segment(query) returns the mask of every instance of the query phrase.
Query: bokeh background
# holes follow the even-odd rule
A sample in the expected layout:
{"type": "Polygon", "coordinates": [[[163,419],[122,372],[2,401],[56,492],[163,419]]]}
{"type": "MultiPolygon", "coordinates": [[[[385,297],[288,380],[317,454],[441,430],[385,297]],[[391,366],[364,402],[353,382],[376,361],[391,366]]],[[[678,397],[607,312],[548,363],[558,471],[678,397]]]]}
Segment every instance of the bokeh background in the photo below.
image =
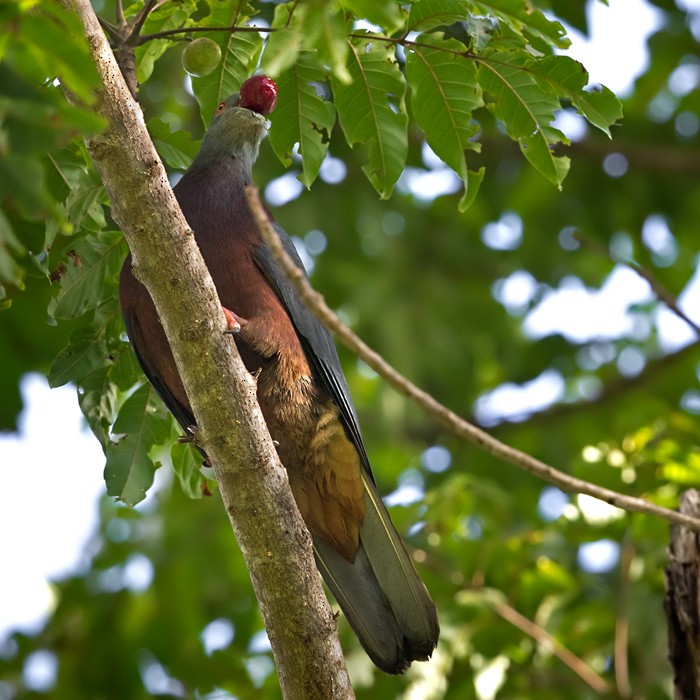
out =
{"type": "MultiPolygon", "coordinates": [[[[561,193],[532,169],[494,123],[483,121],[483,153],[471,158],[488,170],[477,200],[465,214],[458,214],[459,180],[414,133],[408,165],[390,201],[381,202],[360,171],[358,157],[336,138],[316,184],[307,192],[264,143],[255,176],[279,222],[294,236],[315,285],[360,335],[406,375],[451,408],[519,448],[577,476],[675,508],[680,490],[700,483],[700,370],[697,332],[657,297],[662,287],[696,323],[700,323],[700,280],[698,276],[700,61],[700,4],[695,0],[613,0],[609,3],[536,2],[564,20],[570,29],[573,56],[623,100],[625,117],[610,141],[565,108],[557,121],[571,139],[572,168],[561,193]],[[653,286],[625,263],[639,264],[653,278],[653,286]]],[[[248,577],[218,496],[192,501],[183,495],[166,463],[146,501],[131,510],[105,496],[102,449],[83,424],[73,387],[49,388],[43,376],[71,330],[45,324],[50,285],[38,274],[0,316],[0,599],[0,699],[40,697],[77,698],[201,697],[275,698],[279,693],[269,649],[248,577]]],[[[569,496],[453,438],[385,385],[370,369],[340,349],[377,479],[440,610],[443,638],[433,659],[398,680],[376,673],[342,620],[340,633],[359,698],[588,698],[596,692],[536,638],[503,619],[503,610],[514,609],[575,654],[623,697],[672,698],[662,606],[667,523],[628,514],[588,498],[569,496]]],[[[147,117],[156,116],[199,139],[203,127],[175,46],[160,59],[140,95],[147,117]]]]}

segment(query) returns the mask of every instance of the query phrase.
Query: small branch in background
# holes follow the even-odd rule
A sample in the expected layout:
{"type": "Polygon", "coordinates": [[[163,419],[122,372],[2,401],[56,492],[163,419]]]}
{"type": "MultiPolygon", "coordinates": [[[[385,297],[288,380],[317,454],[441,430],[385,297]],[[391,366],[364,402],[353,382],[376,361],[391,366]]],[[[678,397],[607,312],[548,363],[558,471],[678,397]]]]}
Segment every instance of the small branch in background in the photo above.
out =
{"type": "Polygon", "coordinates": [[[438,421],[457,436],[470,442],[489,454],[508,462],[569,493],[583,493],[630,512],[636,512],[659,517],[673,523],[683,525],[695,531],[700,531],[700,519],[656,505],[644,499],[626,495],[571,476],[529,455],[501,442],[448,409],[433,397],[409,381],[350,330],[327,305],[321,295],[312,288],[305,275],[294,263],[284,249],[263,208],[257,188],[250,186],[246,188],[247,200],[261,234],[276,261],[294,284],[302,299],[313,312],[350,350],[364,361],[401,393],[414,401],[430,416],[438,421]]]}
{"type": "Polygon", "coordinates": [[[627,267],[632,270],[649,284],[657,298],[662,302],[675,314],[687,324],[700,338],[700,326],[690,318],[679,308],[676,297],[666,289],[650,270],[633,260],[624,260],[611,253],[608,248],[578,231],[574,236],[575,240],[583,246],[596,252],[616,263],[627,267]]]}
{"type": "Polygon", "coordinates": [[[491,609],[505,620],[530,637],[542,647],[550,652],[575,673],[594,691],[600,695],[607,694],[610,689],[608,683],[587,664],[540,626],[523,615],[504,601],[484,598],[491,609]]]}
{"type": "Polygon", "coordinates": [[[137,45],[141,45],[152,40],[196,33],[214,33],[218,32],[233,33],[270,33],[278,31],[283,28],[247,26],[236,26],[224,27],[219,26],[215,27],[184,27],[171,29],[151,34],[138,36],[137,45]]]}
{"type": "Polygon", "coordinates": [[[632,542],[626,537],[621,547],[620,568],[620,583],[618,593],[619,607],[616,619],[614,650],[614,663],[616,687],[620,697],[625,698],[631,697],[632,693],[629,674],[628,651],[629,634],[628,597],[630,578],[630,569],[635,551],[632,542]]]}
{"type": "Polygon", "coordinates": [[[560,420],[569,419],[572,415],[589,411],[601,405],[615,400],[633,391],[638,391],[653,382],[659,382],[661,374],[691,357],[695,357],[700,347],[700,339],[672,353],[648,360],[642,372],[633,376],[618,376],[604,385],[602,390],[595,398],[568,403],[560,403],[528,415],[524,421],[517,423],[508,420],[498,424],[493,430],[501,431],[513,427],[520,428],[524,425],[533,426],[544,426],[560,420]]]}

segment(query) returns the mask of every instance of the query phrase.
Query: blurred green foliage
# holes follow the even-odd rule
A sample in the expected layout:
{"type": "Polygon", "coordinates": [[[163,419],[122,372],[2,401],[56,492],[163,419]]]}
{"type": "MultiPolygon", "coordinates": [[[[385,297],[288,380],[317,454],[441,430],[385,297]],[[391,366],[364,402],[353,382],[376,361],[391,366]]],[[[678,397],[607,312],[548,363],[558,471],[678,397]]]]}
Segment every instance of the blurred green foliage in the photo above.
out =
{"type": "MultiPolygon", "coordinates": [[[[256,170],[257,183],[314,185],[274,208],[276,219],[304,245],[313,265],[312,282],[363,337],[405,374],[460,414],[483,420],[498,437],[576,476],[675,508],[679,491],[700,482],[697,415],[700,395],[697,339],[681,349],[667,346],[659,329],[661,304],[654,296],[630,309],[634,327],[576,337],[559,332],[533,338],[524,323],[554,289],[601,289],[617,266],[610,256],[636,261],[677,298],[697,271],[697,222],[700,217],[697,64],[698,16],[658,0],[663,24],[649,40],[650,61],[624,103],[625,121],[605,137],[617,109],[609,92],[582,93],[569,61],[552,59],[553,46],[567,45],[559,23],[520,3],[419,0],[406,15],[400,4],[348,0],[329,12],[327,3],[301,2],[298,17],[284,4],[185,0],[161,5],[146,21],[144,35],[186,26],[224,27],[253,15],[276,28],[266,49],[258,33],[210,32],[222,49],[222,65],[212,75],[192,80],[193,96],[179,59],[187,34],[154,39],[136,49],[140,100],[159,153],[173,173],[184,170],[220,97],[234,91],[259,63],[280,75],[280,104],[256,170]],[[382,74],[358,97],[348,82],[387,49],[341,43],[348,31],[363,32],[342,19],[363,17],[397,38],[408,28],[430,32],[436,46],[462,44],[481,59],[457,65],[435,49],[409,48],[382,74]],[[484,396],[506,384],[524,385],[548,371],[563,389],[542,411],[512,417],[484,413],[484,396]],[[569,148],[550,145],[567,140],[548,122],[557,108],[578,109],[592,120],[569,148]],[[528,71],[491,73],[465,99],[460,84],[489,69],[489,51],[512,54],[528,71]],[[358,123],[389,91],[395,99],[374,124],[358,123]],[[425,139],[458,174],[453,180],[425,149],[425,139]],[[516,279],[530,280],[516,301],[503,292],[516,279]],[[448,192],[434,197],[425,181],[448,181],[448,192]],[[504,229],[514,235],[504,243],[488,234],[504,229]],[[304,32],[309,16],[323,32],[304,32]],[[456,81],[438,100],[434,88],[456,81]],[[534,94],[538,109],[522,111],[534,94]],[[623,164],[615,177],[609,157],[623,164]],[[302,143],[303,163],[292,148],[302,143]]],[[[565,496],[445,432],[340,349],[380,490],[417,486],[418,500],[392,509],[439,609],[443,634],[434,659],[395,679],[376,672],[341,619],[342,641],[359,698],[486,698],[489,679],[501,698],[590,698],[597,694],[546,648],[496,614],[494,601],[509,604],[579,656],[613,688],[626,652],[631,690],[639,698],[670,698],[662,601],[667,524],[593,506],[588,500],[565,496]],[[587,546],[603,540],[622,546],[623,561],[597,572],[580,559],[587,546]],[[625,652],[614,642],[624,627],[630,632],[625,652]]],[[[71,15],[50,3],[13,2],[0,6],[0,276],[6,308],[0,315],[0,429],[13,429],[20,406],[18,380],[28,370],[45,371],[53,384],[78,383],[81,409],[108,453],[125,465],[109,492],[133,503],[141,498],[157,463],[166,463],[175,432],[145,388],[133,392],[137,371],[115,303],[117,269],[126,252],[80,137],[102,126],[88,111],[95,76],[71,15]],[[147,431],[156,445],[148,454],[131,452],[109,435],[147,431]],[[86,109],[69,108],[53,78],[86,100],[86,109]],[[146,400],[147,420],[134,427],[129,408],[146,400]],[[42,30],[64,40],[39,41],[42,30]]],[[[279,692],[252,589],[217,494],[196,501],[203,484],[188,446],[173,446],[175,470],[183,486],[167,485],[139,512],[104,497],[90,570],[57,584],[57,609],[37,636],[14,635],[0,651],[0,697],[37,698],[21,677],[25,661],[39,649],[57,655],[58,674],[51,698],[137,698],[150,696],[276,698],[279,692]],[[233,639],[223,649],[206,651],[202,634],[213,621],[233,639]],[[153,572],[152,581],[135,586],[127,574],[140,566],[153,572]]],[[[585,31],[584,4],[542,0],[534,5],[585,31]]],[[[591,326],[575,302],[560,325],[577,318],[591,326]]],[[[112,2],[94,3],[104,19],[115,17],[112,2]]],[[[142,5],[126,3],[127,17],[142,5]]]]}

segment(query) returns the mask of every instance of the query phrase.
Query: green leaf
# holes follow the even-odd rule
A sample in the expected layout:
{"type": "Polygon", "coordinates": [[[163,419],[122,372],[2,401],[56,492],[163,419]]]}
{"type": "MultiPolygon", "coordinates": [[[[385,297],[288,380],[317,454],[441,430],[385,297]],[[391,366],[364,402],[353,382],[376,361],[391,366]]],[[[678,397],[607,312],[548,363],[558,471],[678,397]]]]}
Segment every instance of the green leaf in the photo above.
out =
{"type": "Polygon", "coordinates": [[[75,318],[92,309],[97,307],[112,296],[117,284],[117,276],[126,254],[126,247],[121,232],[111,231],[104,231],[94,235],[88,235],[77,241],[74,247],[68,250],[62,270],[58,273],[61,280],[58,294],[49,306],[49,313],[55,318],[75,318]]]}
{"type": "Polygon", "coordinates": [[[192,444],[182,444],[174,442],[170,451],[170,455],[173,468],[183,491],[189,498],[198,499],[204,495],[204,489],[211,490],[208,486],[208,481],[201,471],[203,457],[192,444]]]}
{"type": "Polygon", "coordinates": [[[276,5],[271,27],[276,30],[269,35],[261,61],[261,68],[263,72],[274,78],[291,68],[296,61],[302,47],[304,26],[298,20],[300,15],[306,13],[308,6],[294,3],[276,5]],[[294,11],[298,9],[300,14],[294,11]]]}
{"type": "Polygon", "coordinates": [[[622,118],[622,105],[611,91],[603,87],[600,91],[594,90],[588,91],[584,89],[588,81],[588,75],[582,64],[567,56],[547,56],[540,60],[532,61],[530,67],[535,78],[545,89],[549,89],[559,96],[568,98],[581,114],[591,123],[611,137],[609,128],[622,118]]]}
{"type": "Polygon", "coordinates": [[[270,35],[263,57],[261,68],[268,75],[275,77],[290,70],[297,61],[300,53],[304,51],[317,53],[318,62],[327,66],[335,77],[342,82],[349,82],[350,78],[346,66],[349,49],[346,40],[350,30],[342,11],[336,2],[321,2],[293,3],[276,6],[272,27],[278,30],[270,35]]]}
{"type": "Polygon", "coordinates": [[[336,3],[322,2],[312,6],[316,11],[311,13],[305,25],[303,48],[308,51],[317,51],[319,60],[330,68],[331,74],[341,82],[349,83],[352,79],[347,67],[349,49],[347,41],[351,29],[336,3]]]}
{"type": "MultiPolygon", "coordinates": [[[[192,79],[192,87],[200,107],[205,127],[209,124],[217,105],[224,99],[238,91],[241,84],[254,72],[262,46],[262,39],[257,32],[213,32],[210,37],[219,44],[222,52],[222,58],[219,68],[207,76],[192,79]]],[[[244,25],[247,15],[247,3],[243,0],[231,3],[214,3],[210,16],[205,20],[209,26],[231,27],[244,25]]]]}
{"type": "Polygon", "coordinates": [[[105,474],[108,495],[115,497],[130,505],[134,505],[144,499],[147,490],[152,485],[156,466],[149,455],[154,446],[164,443],[170,435],[170,425],[164,414],[153,405],[153,400],[157,400],[154,389],[148,383],[134,392],[122,405],[112,431],[113,436],[123,436],[107,444],[105,474]]]}
{"type": "MultiPolygon", "coordinates": [[[[143,28],[143,34],[155,34],[166,30],[189,26],[192,24],[189,17],[190,13],[186,9],[178,7],[176,3],[164,3],[154,12],[150,14],[143,28]]],[[[156,62],[175,42],[170,39],[153,39],[136,48],[137,79],[140,84],[145,83],[151,76],[156,62]]]]}
{"type": "Polygon", "coordinates": [[[622,120],[623,114],[622,104],[612,91],[603,85],[598,88],[585,89],[571,97],[573,104],[582,115],[592,124],[611,137],[611,133],[609,127],[617,124],[622,120]]]}
{"type": "Polygon", "coordinates": [[[172,132],[170,125],[159,117],[153,117],[147,124],[148,130],[158,151],[161,158],[168,166],[180,170],[187,170],[199,149],[201,142],[196,140],[191,140],[187,134],[183,131],[172,132]]]}
{"type": "Polygon", "coordinates": [[[510,29],[526,36],[528,35],[543,40],[547,45],[559,48],[567,48],[571,43],[566,34],[566,30],[560,22],[548,19],[541,11],[533,7],[531,3],[524,0],[495,0],[491,2],[469,2],[471,12],[476,15],[491,15],[506,23],[510,29]]]}
{"type": "Polygon", "coordinates": [[[405,83],[404,78],[396,62],[392,48],[373,41],[364,40],[350,45],[350,58],[348,66],[352,79],[351,84],[344,84],[336,79],[331,79],[341,126],[350,145],[361,143],[366,144],[368,151],[368,162],[363,166],[363,170],[374,187],[384,199],[389,197],[404,167],[407,153],[407,116],[404,103],[405,83]]]}
{"type": "Polygon", "coordinates": [[[410,5],[407,32],[417,31],[427,32],[437,27],[444,27],[449,26],[457,22],[466,20],[469,14],[468,5],[464,0],[419,0],[410,5]]]}
{"type": "Polygon", "coordinates": [[[48,375],[49,384],[52,388],[63,385],[71,381],[78,382],[101,367],[113,365],[110,348],[119,332],[116,327],[121,328],[121,317],[118,303],[115,298],[104,306],[89,325],[77,329],[71,334],[68,345],[62,349],[51,365],[48,375]]]}
{"type": "Polygon", "coordinates": [[[9,221],[0,207],[0,283],[13,285],[19,288],[23,288],[23,270],[16,260],[17,257],[24,255],[25,249],[16,236],[13,231],[9,221]]]}
{"type": "Polygon", "coordinates": [[[401,9],[404,4],[401,0],[385,0],[381,2],[374,0],[344,0],[343,5],[354,15],[355,19],[364,19],[383,28],[387,34],[392,34],[401,28],[406,18],[406,13],[401,9]]]}
{"type": "Polygon", "coordinates": [[[78,399],[81,411],[85,417],[93,433],[99,440],[105,452],[110,443],[109,430],[115,419],[118,402],[118,396],[117,387],[111,377],[112,367],[103,364],[99,369],[82,379],[78,387],[78,399]]]}
{"type": "Polygon", "coordinates": [[[483,105],[480,85],[477,80],[475,64],[460,55],[463,46],[456,40],[444,41],[439,34],[431,38],[432,47],[412,47],[406,54],[406,76],[412,92],[411,106],[416,120],[424,132],[428,143],[438,156],[462,178],[465,186],[465,194],[460,205],[461,210],[476,193],[469,193],[469,184],[479,184],[480,178],[469,178],[465,153],[465,149],[478,150],[480,144],[470,141],[478,132],[478,128],[472,121],[472,112],[483,105]]]}
{"type": "Polygon", "coordinates": [[[326,82],[327,73],[315,62],[312,54],[302,53],[294,66],[278,78],[279,101],[277,110],[270,117],[272,125],[269,134],[270,142],[278,158],[287,166],[291,164],[291,155],[294,147],[298,142],[303,161],[303,172],[298,178],[306,187],[310,186],[316,178],[321,164],[327,152],[330,139],[330,133],[335,122],[335,105],[318,95],[315,85],[326,82]]]}
{"type": "Polygon", "coordinates": [[[34,58],[37,64],[41,61],[48,70],[43,76],[43,80],[58,76],[63,84],[84,103],[92,105],[99,82],[97,70],[89,55],[85,38],[77,14],[66,10],[58,3],[42,3],[40,11],[31,12],[22,17],[20,35],[25,46],[32,44],[34,58]]]}
{"type": "Polygon", "coordinates": [[[528,60],[520,53],[489,50],[476,59],[479,65],[479,81],[488,98],[487,106],[494,116],[502,122],[511,138],[519,142],[523,155],[548,179],[559,187],[568,171],[569,158],[555,156],[550,147],[559,142],[568,144],[568,139],[559,131],[550,126],[556,112],[561,108],[559,100],[549,91],[544,90],[532,76],[528,60]]]}

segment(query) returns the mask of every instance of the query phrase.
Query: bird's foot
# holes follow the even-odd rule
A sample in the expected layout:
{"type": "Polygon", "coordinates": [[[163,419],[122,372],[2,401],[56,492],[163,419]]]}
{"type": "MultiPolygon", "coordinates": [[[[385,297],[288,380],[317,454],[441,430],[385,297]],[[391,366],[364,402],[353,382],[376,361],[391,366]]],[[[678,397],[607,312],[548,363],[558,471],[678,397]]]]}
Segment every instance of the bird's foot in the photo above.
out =
{"type": "Polygon", "coordinates": [[[177,441],[180,444],[184,444],[191,443],[197,446],[198,444],[198,429],[196,425],[191,425],[187,427],[186,432],[187,434],[180,436],[177,441]]]}
{"type": "Polygon", "coordinates": [[[222,308],[227,324],[227,330],[223,333],[232,334],[238,334],[241,330],[242,326],[246,323],[245,319],[239,317],[227,308],[222,306],[222,308]]]}

